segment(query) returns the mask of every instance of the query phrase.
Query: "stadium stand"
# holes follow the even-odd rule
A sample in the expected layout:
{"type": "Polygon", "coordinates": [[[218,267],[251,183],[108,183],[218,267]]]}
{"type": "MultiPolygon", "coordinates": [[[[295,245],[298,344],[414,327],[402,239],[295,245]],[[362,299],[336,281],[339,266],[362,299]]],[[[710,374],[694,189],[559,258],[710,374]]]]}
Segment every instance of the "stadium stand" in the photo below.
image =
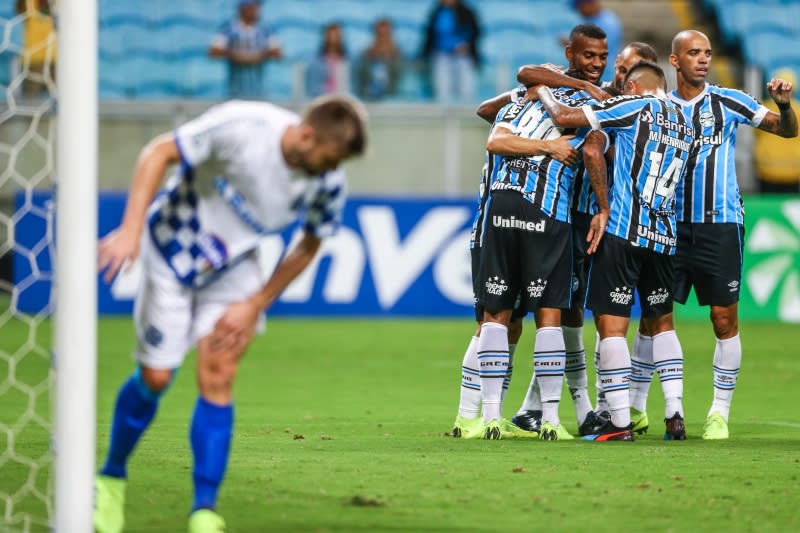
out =
{"type": "MultiPolygon", "coordinates": [[[[152,3],[141,0],[123,2],[100,0],[100,93],[102,98],[162,99],[187,98],[220,98],[224,96],[225,73],[222,62],[207,58],[206,54],[213,32],[233,15],[231,3],[223,0],[152,3]]],[[[266,0],[262,10],[262,19],[275,33],[282,45],[284,60],[267,66],[268,97],[279,101],[302,98],[302,66],[315,52],[319,44],[319,31],[323,24],[335,20],[342,22],[349,56],[354,60],[370,42],[372,23],[383,16],[393,20],[396,41],[410,63],[401,82],[399,100],[424,101],[429,95],[424,69],[413,63],[418,57],[427,16],[433,5],[433,0],[388,0],[377,2],[358,0],[296,0],[288,1],[266,0]]],[[[514,83],[514,61],[564,63],[558,39],[567,34],[578,18],[565,2],[554,0],[486,0],[472,2],[479,14],[483,32],[480,51],[484,61],[480,74],[480,98],[514,83]],[[525,42],[529,53],[518,55],[519,42],[525,42]]]]}

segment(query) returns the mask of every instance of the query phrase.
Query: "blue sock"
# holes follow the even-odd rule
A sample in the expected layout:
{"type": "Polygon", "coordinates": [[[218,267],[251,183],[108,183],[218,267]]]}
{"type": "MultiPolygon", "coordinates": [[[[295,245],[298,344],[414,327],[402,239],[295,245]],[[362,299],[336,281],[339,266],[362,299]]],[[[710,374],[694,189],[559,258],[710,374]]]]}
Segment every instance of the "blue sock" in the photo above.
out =
{"type": "Polygon", "coordinates": [[[233,405],[220,406],[213,404],[198,396],[193,416],[190,433],[190,439],[194,457],[194,469],[193,473],[194,489],[194,500],[192,511],[203,508],[215,509],[218,489],[222,481],[226,470],[233,427],[233,405]]]}
{"type": "Polygon", "coordinates": [[[115,406],[111,431],[110,445],[106,461],[100,472],[103,475],[119,478],[127,478],[127,461],[140,438],[151,422],[157,410],[160,394],[149,389],[143,381],[139,369],[123,384],[118,393],[115,406]]]}

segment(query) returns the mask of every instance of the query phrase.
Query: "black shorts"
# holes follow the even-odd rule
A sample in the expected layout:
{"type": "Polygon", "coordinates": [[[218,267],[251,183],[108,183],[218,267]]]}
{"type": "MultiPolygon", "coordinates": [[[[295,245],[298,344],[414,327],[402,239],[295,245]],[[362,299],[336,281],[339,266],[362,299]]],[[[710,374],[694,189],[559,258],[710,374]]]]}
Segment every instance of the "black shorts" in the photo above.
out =
{"type": "Polygon", "coordinates": [[[674,256],[658,253],[648,249],[634,246],[626,240],[606,233],[603,238],[591,263],[589,278],[587,305],[595,315],[602,314],[629,317],[633,303],[634,288],[638,294],[643,317],[656,317],[672,312],[673,304],[672,288],[674,284],[674,256]]]}
{"type": "MultiPolygon", "coordinates": [[[[480,259],[481,248],[476,246],[470,249],[471,259],[471,266],[473,290],[473,302],[476,322],[482,322],[484,319],[484,306],[479,302],[478,295],[480,290],[478,285],[477,278],[480,259]]],[[[511,321],[513,321],[524,318],[527,314],[527,310],[520,307],[520,300],[519,294],[512,312],[511,321]]]]}
{"type": "Polygon", "coordinates": [[[687,301],[691,289],[693,286],[699,305],[727,306],[739,301],[742,273],[742,265],[744,238],[744,226],[733,223],[677,223],[677,246],[675,264],[675,300],[683,304],[687,301]]]}
{"type": "Polygon", "coordinates": [[[478,300],[490,311],[513,309],[516,298],[520,295],[520,308],[528,311],[534,311],[540,307],[569,309],[571,297],[572,248],[570,224],[550,218],[515,191],[498,191],[491,194],[487,207],[487,218],[477,278],[478,300]]]}
{"type": "Polygon", "coordinates": [[[593,216],[585,213],[577,212],[573,212],[572,225],[573,259],[573,267],[571,284],[572,296],[572,305],[582,307],[585,305],[586,292],[588,279],[588,274],[590,262],[587,252],[589,245],[586,239],[593,216]]]}

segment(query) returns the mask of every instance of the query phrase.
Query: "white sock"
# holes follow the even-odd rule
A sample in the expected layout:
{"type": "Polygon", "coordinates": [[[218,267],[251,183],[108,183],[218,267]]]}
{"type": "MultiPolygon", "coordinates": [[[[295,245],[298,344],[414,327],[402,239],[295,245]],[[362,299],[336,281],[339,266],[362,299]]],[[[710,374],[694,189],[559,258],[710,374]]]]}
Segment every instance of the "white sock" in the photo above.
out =
{"type": "Polygon", "coordinates": [[[487,423],[492,420],[502,418],[502,385],[507,373],[509,357],[507,327],[499,323],[485,322],[481,327],[481,334],[478,342],[477,357],[479,365],[479,374],[483,408],[483,422],[487,423]]]}
{"type": "Polygon", "coordinates": [[[579,425],[584,421],[588,413],[593,410],[588,395],[588,381],[586,369],[586,355],[583,342],[583,327],[575,327],[561,326],[564,341],[566,354],[565,369],[565,376],[574,404],[577,420],[579,425]]]}
{"type": "Polygon", "coordinates": [[[463,417],[471,419],[476,417],[480,414],[481,398],[479,375],[479,369],[477,357],[478,337],[473,336],[464,355],[462,365],[462,376],[458,414],[463,417]]]}
{"type": "Polygon", "coordinates": [[[602,386],[602,383],[599,372],[600,366],[599,362],[600,354],[600,341],[599,334],[596,334],[596,337],[594,363],[596,382],[595,384],[596,388],[596,403],[595,403],[597,412],[609,411],[608,405],[605,396],[602,386]]]}
{"type": "Polygon", "coordinates": [[[714,399],[709,414],[710,415],[714,412],[719,412],[728,421],[730,407],[741,363],[742,353],[740,338],[738,334],[735,336],[725,340],[717,339],[713,362],[714,380],[714,399]]]}
{"type": "Polygon", "coordinates": [[[509,359],[507,373],[503,381],[502,387],[501,400],[504,400],[510,385],[510,383],[513,373],[513,359],[517,344],[509,344],[509,359]]]}
{"type": "Polygon", "coordinates": [[[543,327],[537,329],[534,350],[534,371],[539,383],[542,405],[542,423],[548,422],[554,425],[560,425],[558,410],[562,390],[566,355],[563,335],[560,327],[543,327]]]}
{"type": "Polygon", "coordinates": [[[613,424],[617,427],[624,428],[630,425],[630,409],[629,378],[631,370],[631,361],[626,339],[622,337],[607,337],[600,342],[600,377],[613,424]]]}
{"type": "Polygon", "coordinates": [[[631,354],[631,368],[630,387],[631,407],[642,412],[646,412],[647,401],[649,390],[652,380],[652,376],[655,369],[653,362],[653,337],[643,335],[638,331],[633,342],[633,346],[631,354]]]}
{"type": "Polygon", "coordinates": [[[542,411],[542,404],[539,383],[535,373],[533,373],[524,401],[518,412],[519,413],[526,411],[542,411]]]}
{"type": "Polygon", "coordinates": [[[665,418],[671,418],[676,412],[682,417],[684,416],[682,404],[683,384],[683,371],[684,363],[682,349],[678,338],[674,329],[657,334],[652,337],[652,354],[656,372],[658,373],[665,399],[665,418]]]}

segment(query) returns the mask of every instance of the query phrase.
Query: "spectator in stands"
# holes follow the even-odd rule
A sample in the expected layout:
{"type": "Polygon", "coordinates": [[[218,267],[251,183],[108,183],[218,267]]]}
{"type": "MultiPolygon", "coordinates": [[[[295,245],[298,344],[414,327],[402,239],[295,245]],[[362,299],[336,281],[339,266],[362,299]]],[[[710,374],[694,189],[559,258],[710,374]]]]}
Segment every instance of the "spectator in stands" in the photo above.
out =
{"type": "Polygon", "coordinates": [[[476,95],[476,72],[478,65],[477,43],[480,36],[480,29],[476,15],[462,0],[440,0],[429,16],[426,26],[422,55],[431,69],[434,95],[438,101],[453,101],[470,102],[474,100],[476,95]]]}
{"type": "Polygon", "coordinates": [[[283,57],[280,45],[265,26],[260,24],[260,0],[240,0],[238,4],[238,18],[223,25],[213,39],[208,56],[227,59],[228,63],[228,90],[230,98],[260,99],[265,97],[264,76],[264,65],[266,61],[283,57]]]}
{"type": "Polygon", "coordinates": [[[373,27],[374,39],[372,43],[362,54],[357,65],[357,92],[363,98],[369,100],[378,100],[396,94],[398,82],[403,66],[403,57],[393,38],[391,19],[383,18],[375,22],[373,27]]]}
{"type": "Polygon", "coordinates": [[[350,93],[350,65],[345,47],[343,29],[340,23],[333,22],[326,25],[323,29],[322,42],[319,52],[311,61],[308,67],[307,78],[307,93],[309,97],[315,97],[323,94],[350,93]]]}
{"type": "Polygon", "coordinates": [[[24,17],[24,47],[22,68],[25,75],[23,83],[23,94],[27,97],[34,97],[51,88],[55,80],[55,66],[57,57],[56,38],[53,18],[48,0],[16,0],[16,12],[24,17]]]}
{"type": "MultiPolygon", "coordinates": [[[[611,10],[603,7],[600,0],[572,0],[572,5],[583,18],[585,23],[595,24],[601,28],[606,32],[610,59],[616,59],[617,55],[620,53],[623,39],[623,31],[622,24],[618,16],[611,10]]],[[[613,80],[613,72],[606,71],[603,80],[605,82],[609,82],[613,80]]]]}
{"type": "MultiPolygon", "coordinates": [[[[759,190],[763,193],[800,193],[800,142],[795,138],[784,138],[773,135],[758,128],[755,133],[755,170],[758,178],[759,190]]],[[[774,77],[786,80],[796,87],[797,83],[797,75],[790,69],[780,69],[774,73],[774,77]]],[[[771,97],[762,102],[770,111],[779,112],[778,106],[771,97]]],[[[794,96],[791,100],[791,107],[797,116],[800,116],[800,102],[794,96]]]]}

